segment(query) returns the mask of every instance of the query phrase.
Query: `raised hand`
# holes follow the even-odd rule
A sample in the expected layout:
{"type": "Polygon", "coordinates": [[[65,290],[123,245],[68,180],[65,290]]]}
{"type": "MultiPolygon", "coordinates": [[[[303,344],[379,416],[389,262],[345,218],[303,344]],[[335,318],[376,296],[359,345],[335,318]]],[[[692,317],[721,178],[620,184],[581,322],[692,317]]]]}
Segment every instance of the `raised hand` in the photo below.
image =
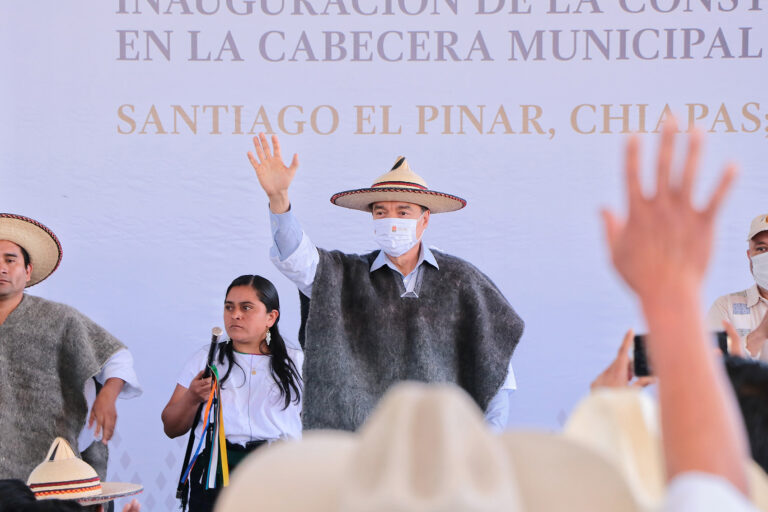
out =
{"type": "Polygon", "coordinates": [[[257,175],[260,184],[270,200],[270,208],[273,213],[284,213],[290,208],[290,202],[288,196],[288,189],[299,166],[298,155],[294,154],[289,168],[284,164],[278,139],[276,135],[272,136],[273,149],[270,149],[265,133],[261,133],[253,139],[256,156],[253,152],[248,151],[248,157],[257,175]]]}
{"type": "Polygon", "coordinates": [[[768,313],[763,318],[760,323],[746,338],[746,348],[753,357],[759,357],[766,341],[768,338],[768,313]]]}
{"type": "Polygon", "coordinates": [[[735,327],[727,320],[723,320],[722,323],[730,341],[729,354],[736,357],[745,358],[746,356],[742,340],[735,327]]]}
{"type": "Polygon", "coordinates": [[[631,329],[626,332],[616,357],[611,363],[590,385],[591,390],[608,387],[609,388],[622,388],[630,386],[637,387],[644,387],[656,382],[655,377],[647,376],[639,377],[633,382],[634,375],[632,358],[629,355],[630,348],[634,339],[634,331],[631,329]]]}
{"type": "Polygon", "coordinates": [[[626,156],[626,180],[629,208],[628,219],[624,222],[607,209],[603,211],[606,236],[614,266],[626,282],[642,299],[654,294],[685,283],[700,286],[710,258],[716,214],[735,176],[735,166],[731,165],[726,168],[715,191],[704,209],[700,210],[693,206],[691,198],[699,160],[701,135],[694,131],[690,137],[688,152],[681,174],[671,172],[676,122],[672,119],[664,124],[657,167],[657,182],[656,193],[647,198],[643,193],[639,177],[639,141],[635,136],[629,140],[626,156]]]}
{"type": "Polygon", "coordinates": [[[139,502],[135,499],[133,499],[133,500],[125,505],[122,511],[123,512],[140,512],[141,506],[139,502]]]}

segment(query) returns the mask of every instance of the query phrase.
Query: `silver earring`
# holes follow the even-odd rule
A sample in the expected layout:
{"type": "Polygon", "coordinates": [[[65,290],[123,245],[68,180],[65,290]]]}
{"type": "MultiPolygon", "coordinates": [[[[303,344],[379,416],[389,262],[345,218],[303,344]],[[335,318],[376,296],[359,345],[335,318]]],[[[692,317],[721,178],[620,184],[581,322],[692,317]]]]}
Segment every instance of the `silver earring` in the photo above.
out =
{"type": "Polygon", "coordinates": [[[266,338],[265,339],[267,346],[269,346],[271,341],[271,332],[268,330],[266,334],[266,338]]]}

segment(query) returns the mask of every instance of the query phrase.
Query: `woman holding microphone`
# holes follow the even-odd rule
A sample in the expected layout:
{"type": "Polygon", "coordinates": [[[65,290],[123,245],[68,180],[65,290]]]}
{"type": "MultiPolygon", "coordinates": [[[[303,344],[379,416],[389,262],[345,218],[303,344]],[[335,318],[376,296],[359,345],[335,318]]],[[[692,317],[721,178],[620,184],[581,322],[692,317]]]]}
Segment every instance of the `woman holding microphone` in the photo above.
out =
{"type": "MultiPolygon", "coordinates": [[[[221,481],[223,474],[213,477],[207,474],[219,466],[218,474],[234,468],[248,453],[262,445],[286,438],[297,439],[301,438],[301,369],[303,361],[303,351],[287,347],[278,329],[279,313],[279,300],[276,289],[270,281],[258,275],[243,275],[234,280],[227,289],[224,305],[224,323],[229,340],[217,344],[213,356],[214,376],[206,373],[209,351],[207,347],[201,348],[185,364],[171,398],[161,414],[165,433],[172,438],[185,434],[195,426],[194,439],[190,441],[181,480],[189,483],[189,512],[211,511],[220,488],[218,483],[211,489],[210,481],[221,481]],[[216,449],[217,434],[207,436],[210,444],[201,451],[201,438],[211,418],[220,418],[218,429],[223,429],[226,436],[226,451],[216,449]],[[212,399],[212,387],[217,380],[220,392],[212,399]],[[221,415],[214,413],[218,401],[221,415]],[[212,451],[215,463],[211,464],[212,451]]],[[[180,485],[180,494],[186,494],[186,488],[180,485]]],[[[185,496],[178,495],[184,505],[185,496]]]]}

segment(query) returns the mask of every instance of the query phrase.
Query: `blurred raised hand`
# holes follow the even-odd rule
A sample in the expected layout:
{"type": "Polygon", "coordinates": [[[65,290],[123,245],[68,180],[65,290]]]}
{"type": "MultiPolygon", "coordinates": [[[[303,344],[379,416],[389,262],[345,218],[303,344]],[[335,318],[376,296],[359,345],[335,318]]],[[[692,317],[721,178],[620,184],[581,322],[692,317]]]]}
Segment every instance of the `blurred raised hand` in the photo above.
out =
{"type": "Polygon", "coordinates": [[[640,143],[636,136],[629,140],[626,155],[626,184],[629,208],[626,221],[608,210],[603,211],[606,237],[614,266],[625,281],[642,299],[681,285],[693,285],[699,289],[710,259],[716,215],[735,177],[735,166],[729,165],[722,174],[719,184],[703,209],[696,208],[692,202],[692,191],[698,168],[700,155],[701,135],[695,130],[690,136],[687,155],[681,172],[673,173],[671,169],[673,160],[676,123],[668,120],[663,127],[656,176],[656,192],[648,196],[643,193],[639,175],[640,163],[640,143]]]}

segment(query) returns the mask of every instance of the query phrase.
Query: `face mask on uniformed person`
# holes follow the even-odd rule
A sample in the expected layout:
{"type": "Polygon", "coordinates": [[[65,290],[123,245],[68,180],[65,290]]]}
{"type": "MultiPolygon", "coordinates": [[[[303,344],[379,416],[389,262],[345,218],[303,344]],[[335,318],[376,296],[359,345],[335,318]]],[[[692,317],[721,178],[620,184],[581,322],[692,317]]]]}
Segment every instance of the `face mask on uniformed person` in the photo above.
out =
{"type": "Polygon", "coordinates": [[[752,273],[757,284],[762,288],[768,290],[768,253],[764,253],[751,257],[752,265],[752,273]]]}
{"type": "Polygon", "coordinates": [[[416,235],[418,219],[390,218],[373,219],[374,233],[374,237],[376,242],[387,255],[394,257],[398,257],[405,253],[413,247],[419,242],[419,237],[416,235]]]}

